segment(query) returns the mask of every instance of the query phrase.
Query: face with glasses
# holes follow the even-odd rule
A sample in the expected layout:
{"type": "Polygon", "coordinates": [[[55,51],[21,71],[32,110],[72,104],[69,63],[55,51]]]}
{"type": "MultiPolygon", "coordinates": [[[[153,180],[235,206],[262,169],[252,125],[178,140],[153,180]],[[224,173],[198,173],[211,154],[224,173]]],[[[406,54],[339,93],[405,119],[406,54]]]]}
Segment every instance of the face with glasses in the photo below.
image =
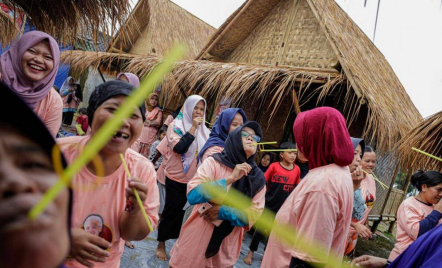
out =
{"type": "Polygon", "coordinates": [[[252,128],[244,127],[241,132],[242,140],[244,151],[246,155],[246,158],[248,158],[255,154],[256,152],[257,147],[256,143],[260,143],[261,139],[260,137],[256,135],[255,131],[252,128]]]}

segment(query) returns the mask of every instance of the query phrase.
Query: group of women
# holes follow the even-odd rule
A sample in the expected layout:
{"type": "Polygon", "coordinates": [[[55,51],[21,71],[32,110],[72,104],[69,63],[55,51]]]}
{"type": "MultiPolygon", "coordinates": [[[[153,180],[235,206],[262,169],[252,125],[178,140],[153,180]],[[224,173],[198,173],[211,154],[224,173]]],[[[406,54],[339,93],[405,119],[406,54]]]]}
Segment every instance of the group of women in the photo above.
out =
{"type": "MultiPolygon", "coordinates": [[[[120,74],[118,79],[98,85],[91,94],[87,111],[90,124],[90,135],[53,139],[62,121],[62,99],[52,88],[59,62],[58,46],[54,39],[45,33],[35,31],[23,35],[1,58],[0,142],[0,267],[119,267],[125,241],[142,240],[149,234],[149,228],[135,197],[136,188],[151,225],[158,228],[157,258],[168,260],[164,241],[178,238],[170,253],[170,267],[233,267],[239,256],[244,231],[250,229],[264,209],[266,186],[263,170],[265,164],[255,165],[258,143],[264,139],[258,122],[248,121],[242,109],[230,108],[222,112],[211,131],[205,126],[207,102],[199,95],[189,96],[173,120],[169,120],[166,134],[155,149],[164,157],[157,173],[147,156],[162,120],[157,94],[151,94],[143,104],[133,108],[133,113],[99,152],[103,169],[89,163],[72,178],[71,187],[63,190],[36,220],[29,220],[27,214],[49,188],[60,179],[56,172],[54,147],[60,148],[63,167],[79,156],[91,139],[139,84],[139,80],[129,74],[120,74]],[[248,197],[249,203],[241,209],[227,205],[231,187],[248,197]],[[164,181],[164,209],[159,218],[160,194],[158,182],[164,181]],[[191,214],[182,227],[186,203],[194,206],[191,214]],[[125,171],[121,155],[127,164],[131,177],[125,171]],[[21,112],[9,113],[10,105],[21,112]],[[212,186],[220,191],[211,191],[212,186]]],[[[322,245],[322,254],[315,257],[293,245],[287,245],[276,232],[271,233],[261,267],[325,267],[330,254],[342,258],[349,244],[355,245],[354,232],[364,238],[371,234],[365,225],[375,198],[376,185],[370,175],[363,175],[361,168],[370,174],[375,166],[376,154],[360,141],[352,142],[343,116],[334,108],[322,107],[298,114],[292,128],[298,150],[298,161],[308,164],[308,173],[283,204],[276,217],[274,230],[289,224],[308,241],[322,245]],[[363,212],[355,213],[354,200],[362,204],[363,212]]],[[[442,174],[429,171],[413,174],[412,182],[421,192],[403,202],[398,213],[398,241],[390,257],[391,267],[418,267],[439,263],[442,255],[440,241],[442,230],[438,224],[441,219],[442,174]]],[[[356,266],[383,267],[388,261],[375,257],[363,256],[352,260],[356,266]]],[[[70,90],[73,80],[68,78],[67,91],[74,99],[75,91],[70,90]]]]}

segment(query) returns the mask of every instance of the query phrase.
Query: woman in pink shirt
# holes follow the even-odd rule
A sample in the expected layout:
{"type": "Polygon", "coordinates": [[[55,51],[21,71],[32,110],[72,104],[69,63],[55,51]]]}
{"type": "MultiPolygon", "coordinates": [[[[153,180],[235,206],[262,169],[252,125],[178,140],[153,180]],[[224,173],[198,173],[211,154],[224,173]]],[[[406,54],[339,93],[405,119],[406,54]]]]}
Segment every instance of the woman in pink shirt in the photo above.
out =
{"type": "Polygon", "coordinates": [[[171,259],[169,265],[174,268],[209,267],[233,267],[239,256],[244,232],[244,228],[249,229],[261,214],[264,208],[266,187],[264,175],[254,162],[257,149],[256,143],[262,139],[261,127],[255,122],[249,122],[232,131],[225,142],[225,147],[222,153],[217,153],[206,159],[198,169],[197,173],[187,186],[187,195],[189,202],[195,206],[189,218],[184,225],[180,235],[171,252],[171,259]],[[219,203],[220,197],[211,195],[210,191],[204,190],[203,185],[219,187],[226,192],[232,187],[250,198],[251,202],[249,206],[241,210],[219,203]],[[209,206],[211,207],[200,215],[199,211],[202,206],[209,206]],[[223,222],[215,223],[218,219],[223,222]]]}
{"type": "Polygon", "coordinates": [[[211,131],[210,136],[206,143],[199,153],[198,158],[199,164],[203,163],[205,159],[214,154],[222,152],[224,148],[224,143],[227,138],[229,133],[233,130],[247,122],[247,117],[245,113],[242,109],[238,108],[228,108],[223,111],[218,118],[213,126],[211,131]]]}
{"type": "Polygon", "coordinates": [[[23,35],[17,42],[1,55],[0,62],[0,80],[11,88],[18,96],[22,98],[44,123],[54,137],[58,133],[62,118],[62,103],[60,95],[52,88],[59,66],[59,62],[60,54],[57,42],[49,35],[43,32],[37,31],[32,31],[23,35]]]}
{"type": "Polygon", "coordinates": [[[442,217],[442,204],[441,200],[442,196],[442,174],[436,171],[426,171],[426,172],[419,170],[411,176],[411,184],[415,186],[419,191],[419,194],[413,197],[407,198],[400,206],[397,213],[397,222],[396,243],[389,257],[389,261],[393,261],[412,243],[419,237],[438,225],[441,221],[442,217]]]}
{"type": "Polygon", "coordinates": [[[283,238],[274,236],[274,232],[271,233],[264,256],[261,267],[266,268],[299,267],[311,267],[313,262],[318,267],[323,267],[327,263],[329,254],[333,254],[341,258],[343,257],[345,242],[350,225],[353,200],[353,185],[348,166],[352,163],[354,156],[354,151],[344,118],[340,112],[333,108],[327,107],[321,107],[298,114],[293,126],[294,137],[298,147],[298,156],[301,161],[308,161],[310,171],[302,181],[286,200],[278,212],[275,219],[275,226],[289,224],[308,241],[321,244],[325,251],[322,258],[315,258],[307,253],[288,245],[284,244],[283,238]]]}
{"type": "MultiPolygon", "coordinates": [[[[104,170],[104,177],[97,177],[97,170],[91,162],[85,166],[78,174],[73,177],[72,184],[74,191],[72,229],[72,248],[70,254],[71,258],[65,264],[70,267],[81,267],[88,266],[112,268],[118,268],[124,248],[123,239],[128,241],[144,239],[149,233],[149,229],[134,195],[133,188],[137,189],[153,227],[157,226],[158,218],[159,196],[154,167],[147,159],[129,148],[141,132],[144,120],[145,110],[144,104],[139,107],[135,107],[132,116],[124,121],[122,126],[101,150],[98,154],[102,161],[104,170]],[[120,153],[124,155],[126,161],[132,177],[128,177],[121,160],[120,153]]],[[[114,80],[99,85],[91,94],[88,109],[88,116],[91,127],[91,136],[77,136],[58,139],[58,143],[68,163],[72,163],[80,154],[84,147],[106,121],[111,119],[114,113],[132,92],[134,87],[125,82],[114,80]]]]}
{"type": "Polygon", "coordinates": [[[197,169],[197,158],[198,152],[202,149],[208,138],[210,133],[204,123],[205,121],[206,102],[201,96],[193,95],[187,98],[182,109],[173,122],[169,125],[165,139],[167,142],[167,160],[164,167],[166,192],[166,196],[165,205],[158,228],[158,243],[156,255],[160,260],[167,260],[165,241],[171,239],[175,239],[179,236],[184,215],[183,207],[186,205],[187,199],[186,194],[187,184],[194,175],[197,169]]]}
{"type": "Polygon", "coordinates": [[[146,100],[145,104],[146,106],[146,121],[144,122],[144,126],[141,134],[138,140],[138,152],[144,156],[148,158],[150,154],[150,147],[155,141],[158,131],[159,126],[161,125],[162,119],[162,112],[158,106],[157,108],[159,97],[157,93],[151,93],[146,100]]]}
{"type": "MultiPolygon", "coordinates": [[[[0,91],[2,95],[0,99],[0,268],[63,268],[62,263],[68,254],[70,245],[70,237],[69,233],[71,193],[69,189],[64,188],[48,206],[43,213],[33,220],[29,219],[28,213],[41,199],[47,190],[61,180],[54,168],[52,153],[53,148],[57,146],[53,137],[42,122],[23,100],[4,84],[0,82],[0,91]],[[21,111],[10,113],[10,106],[21,111]]],[[[61,161],[64,169],[66,161],[61,161]]]]}

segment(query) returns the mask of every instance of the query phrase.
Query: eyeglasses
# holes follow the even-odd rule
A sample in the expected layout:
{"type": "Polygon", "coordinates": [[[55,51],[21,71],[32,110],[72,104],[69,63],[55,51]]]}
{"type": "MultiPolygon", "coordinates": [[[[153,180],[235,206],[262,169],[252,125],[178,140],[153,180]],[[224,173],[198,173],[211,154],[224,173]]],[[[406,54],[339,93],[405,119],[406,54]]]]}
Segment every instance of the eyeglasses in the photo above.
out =
{"type": "Polygon", "coordinates": [[[247,138],[250,137],[256,142],[260,142],[261,140],[261,138],[259,136],[251,134],[245,131],[241,131],[241,135],[243,138],[247,138]]]}

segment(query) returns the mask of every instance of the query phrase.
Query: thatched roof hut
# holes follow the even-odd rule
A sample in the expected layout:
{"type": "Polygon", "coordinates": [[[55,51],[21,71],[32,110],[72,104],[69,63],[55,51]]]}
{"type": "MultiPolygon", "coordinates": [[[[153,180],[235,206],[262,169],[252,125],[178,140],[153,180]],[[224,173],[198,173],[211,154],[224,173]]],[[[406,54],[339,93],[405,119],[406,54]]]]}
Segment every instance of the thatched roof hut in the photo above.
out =
{"type": "Polygon", "coordinates": [[[169,0],[140,0],[135,7],[128,20],[120,28],[109,50],[111,52],[122,52],[141,55],[155,55],[161,57],[170,49],[172,45],[178,42],[183,43],[188,47],[188,53],[185,59],[193,59],[207,42],[211,35],[215,32],[214,28],[179,6],[169,0]],[[122,39],[122,33],[128,33],[128,38],[122,39]]]}
{"type": "Polygon", "coordinates": [[[418,169],[442,171],[442,162],[416,152],[411,150],[412,147],[422,150],[442,159],[442,111],[427,118],[421,123],[409,132],[404,138],[400,140],[398,149],[397,150],[397,154],[399,158],[402,169],[413,172],[418,169]]]}
{"type": "MultiPolygon", "coordinates": [[[[112,35],[115,33],[116,25],[121,24],[125,21],[129,13],[130,7],[127,0],[100,1],[94,0],[83,0],[69,1],[47,0],[43,1],[39,0],[27,1],[29,0],[2,0],[3,4],[16,11],[16,15],[21,16],[23,22],[29,21],[38,30],[46,32],[56,38],[60,43],[67,44],[71,44],[76,41],[77,34],[84,33],[91,36],[96,36],[100,31],[108,33],[112,35]]],[[[0,20],[0,27],[4,32],[6,29],[11,32],[11,25],[0,20]]],[[[12,39],[6,40],[2,40],[2,44],[14,42],[16,35],[12,39]]],[[[125,35],[121,37],[125,40],[125,35]]]]}

